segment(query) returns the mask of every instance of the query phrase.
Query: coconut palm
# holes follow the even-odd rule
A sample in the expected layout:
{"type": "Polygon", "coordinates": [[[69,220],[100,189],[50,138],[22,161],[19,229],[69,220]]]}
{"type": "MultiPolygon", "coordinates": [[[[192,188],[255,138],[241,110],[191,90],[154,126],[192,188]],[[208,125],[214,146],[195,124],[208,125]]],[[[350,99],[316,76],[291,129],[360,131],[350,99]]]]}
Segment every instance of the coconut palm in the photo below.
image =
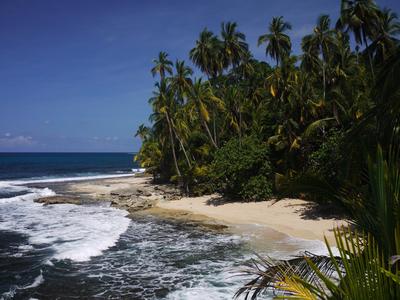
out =
{"type": "Polygon", "coordinates": [[[146,126],[143,124],[141,124],[138,128],[136,134],[135,132],[135,137],[139,137],[142,141],[146,141],[149,137],[150,133],[150,128],[146,126]]]}
{"type": "Polygon", "coordinates": [[[219,98],[215,96],[212,90],[211,85],[207,82],[203,83],[201,79],[195,80],[191,89],[190,90],[188,95],[192,112],[195,110],[199,119],[209,138],[212,145],[216,148],[218,148],[217,142],[213,136],[208,125],[210,121],[210,108],[215,107],[222,109],[223,107],[223,102],[219,98]]]}
{"type": "Polygon", "coordinates": [[[183,103],[183,100],[186,95],[192,84],[192,80],[190,76],[193,74],[193,70],[185,64],[185,61],[183,61],[177,60],[175,64],[175,73],[174,75],[171,79],[171,88],[176,91],[176,95],[180,103],[183,103]]]}
{"type": "Polygon", "coordinates": [[[221,42],[212,32],[205,28],[200,34],[195,47],[191,49],[189,54],[190,58],[195,65],[200,68],[201,71],[206,74],[207,77],[215,78],[222,70],[223,66],[222,55],[222,46],[221,42]]]}
{"type": "Polygon", "coordinates": [[[168,54],[165,52],[160,51],[162,52],[159,52],[158,58],[153,60],[153,62],[155,65],[151,70],[153,77],[157,74],[159,74],[162,82],[165,78],[166,74],[172,74],[172,63],[168,58],[168,54]]]}
{"type": "Polygon", "coordinates": [[[155,84],[156,90],[153,94],[153,97],[149,101],[153,107],[153,111],[157,114],[154,116],[162,119],[160,120],[165,120],[169,135],[169,141],[171,146],[171,150],[177,175],[181,178],[181,173],[179,168],[178,163],[177,157],[175,149],[175,140],[173,130],[173,124],[171,120],[171,112],[174,108],[174,96],[172,91],[169,85],[167,84],[165,79],[155,84]]]}
{"type": "Polygon", "coordinates": [[[224,91],[225,114],[226,122],[228,126],[234,130],[238,135],[239,140],[241,140],[243,132],[243,111],[244,101],[243,96],[239,88],[234,86],[230,86],[232,87],[227,87],[224,91]]]}
{"type": "Polygon", "coordinates": [[[291,43],[290,38],[285,32],[292,28],[290,23],[284,21],[282,16],[279,17],[274,17],[271,22],[268,29],[268,33],[261,35],[258,39],[258,46],[264,43],[268,44],[267,45],[266,50],[266,55],[276,60],[277,66],[283,57],[289,56],[291,49],[291,43]]]}
{"type": "Polygon", "coordinates": [[[350,31],[353,33],[356,43],[360,45],[365,44],[373,77],[374,76],[374,72],[371,53],[369,49],[369,44],[368,40],[372,38],[373,32],[376,31],[379,26],[379,10],[374,0],[342,0],[341,7],[340,17],[335,27],[346,32],[350,31]]]}
{"type": "Polygon", "coordinates": [[[241,61],[248,57],[248,44],[246,43],[246,39],[245,35],[241,32],[237,30],[237,23],[233,22],[228,22],[223,24],[222,22],[221,27],[222,47],[223,51],[224,67],[226,68],[230,65],[237,67],[241,61]]]}
{"type": "Polygon", "coordinates": [[[313,33],[304,37],[302,41],[302,48],[304,52],[311,56],[316,54],[321,55],[322,63],[323,94],[323,99],[326,100],[326,69],[330,54],[331,54],[331,49],[334,45],[333,30],[330,29],[330,19],[328,15],[322,15],[318,17],[317,24],[313,31],[313,33]]]}
{"type": "Polygon", "coordinates": [[[399,45],[399,40],[397,37],[400,33],[400,23],[397,14],[389,9],[384,9],[379,15],[379,26],[373,31],[372,36],[373,41],[368,50],[374,57],[376,63],[381,63],[385,61],[393,52],[396,48],[396,45],[399,45]]]}

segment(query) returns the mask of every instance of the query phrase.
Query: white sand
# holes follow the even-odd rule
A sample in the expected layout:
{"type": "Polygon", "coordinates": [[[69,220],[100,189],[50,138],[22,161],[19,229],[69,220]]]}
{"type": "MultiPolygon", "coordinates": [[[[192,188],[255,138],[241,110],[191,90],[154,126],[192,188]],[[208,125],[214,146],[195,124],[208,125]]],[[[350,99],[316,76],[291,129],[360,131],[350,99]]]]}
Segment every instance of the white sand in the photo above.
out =
{"type": "Polygon", "coordinates": [[[179,200],[169,201],[163,200],[163,196],[155,192],[155,185],[150,184],[150,178],[130,177],[118,178],[98,180],[70,184],[71,190],[87,194],[96,197],[105,199],[112,192],[123,190],[136,189],[140,188],[150,190],[153,194],[151,198],[159,200],[157,206],[161,209],[171,211],[171,216],[174,216],[173,211],[183,211],[217,220],[225,223],[239,225],[250,225],[254,224],[263,225],[272,229],[293,237],[313,240],[317,239],[322,241],[325,235],[330,242],[334,244],[332,228],[348,224],[343,220],[328,219],[316,218],[310,219],[302,215],[302,213],[310,203],[306,201],[297,199],[284,199],[277,202],[269,201],[239,203],[239,202],[219,204],[215,205],[213,199],[217,198],[217,195],[211,195],[199,197],[185,197],[179,200]]]}
{"type": "Polygon", "coordinates": [[[326,236],[330,242],[334,241],[332,229],[336,226],[346,225],[346,221],[331,219],[306,219],[301,213],[309,202],[297,199],[284,199],[274,203],[269,201],[242,203],[227,203],[220,205],[214,205],[206,203],[213,197],[207,196],[192,198],[184,198],[174,201],[165,201],[159,202],[158,206],[165,209],[180,210],[188,211],[192,213],[203,215],[232,224],[255,224],[264,225],[270,228],[294,237],[315,240],[315,239],[322,240],[326,236]]]}

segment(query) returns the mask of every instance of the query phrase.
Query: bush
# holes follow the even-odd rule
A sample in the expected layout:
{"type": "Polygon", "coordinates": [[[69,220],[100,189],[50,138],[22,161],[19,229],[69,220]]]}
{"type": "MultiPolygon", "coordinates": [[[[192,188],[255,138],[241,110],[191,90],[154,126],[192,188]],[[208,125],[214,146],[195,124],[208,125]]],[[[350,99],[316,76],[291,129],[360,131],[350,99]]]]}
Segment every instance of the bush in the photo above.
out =
{"type": "Polygon", "coordinates": [[[246,137],[240,141],[237,139],[232,139],[216,152],[211,167],[211,178],[217,189],[221,194],[234,200],[238,199],[250,201],[264,200],[272,196],[272,185],[273,179],[269,158],[269,151],[267,146],[256,139],[251,137],[246,137]]]}
{"type": "Polygon", "coordinates": [[[340,170],[340,166],[343,161],[343,157],[342,153],[341,148],[343,137],[343,133],[339,131],[335,130],[331,130],[325,141],[323,141],[319,148],[310,155],[308,164],[310,169],[308,171],[319,176],[332,183],[336,183],[338,179],[340,170]]]}

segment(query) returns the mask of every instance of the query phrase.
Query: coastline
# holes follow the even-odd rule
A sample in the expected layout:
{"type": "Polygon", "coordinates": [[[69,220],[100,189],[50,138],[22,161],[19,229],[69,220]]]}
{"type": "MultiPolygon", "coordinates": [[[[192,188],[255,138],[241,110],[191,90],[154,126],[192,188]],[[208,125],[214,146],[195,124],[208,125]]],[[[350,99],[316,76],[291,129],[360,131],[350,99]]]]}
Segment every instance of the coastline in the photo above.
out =
{"type": "Polygon", "coordinates": [[[225,202],[216,195],[209,195],[198,197],[184,197],[170,185],[160,185],[151,183],[151,177],[135,176],[118,178],[98,179],[60,183],[55,185],[58,196],[50,198],[42,198],[38,201],[47,204],[54,204],[73,199],[77,201],[68,203],[82,204],[82,198],[88,199],[89,202],[96,201],[110,201],[112,206],[127,210],[132,214],[136,213],[157,215],[162,218],[171,218],[186,221],[203,222],[208,227],[216,229],[225,226],[236,228],[255,225],[265,229],[259,230],[263,236],[263,231],[271,233],[271,230],[281,234],[300,239],[324,241],[325,235],[330,244],[335,244],[332,228],[348,224],[345,220],[329,217],[321,217],[312,212],[313,204],[307,201],[298,199],[283,199],[279,201],[241,202],[225,202]]]}

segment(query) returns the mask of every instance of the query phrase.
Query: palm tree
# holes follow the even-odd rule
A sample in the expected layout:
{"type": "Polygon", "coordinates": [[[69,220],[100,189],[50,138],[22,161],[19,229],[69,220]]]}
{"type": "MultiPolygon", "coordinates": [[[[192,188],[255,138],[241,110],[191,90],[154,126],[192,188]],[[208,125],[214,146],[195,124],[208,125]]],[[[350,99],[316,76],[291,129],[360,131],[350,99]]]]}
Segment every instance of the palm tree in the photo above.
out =
{"type": "Polygon", "coordinates": [[[141,124],[138,128],[136,134],[135,132],[135,137],[139,137],[142,141],[146,141],[148,139],[150,132],[150,128],[148,127],[143,124],[141,124]]]}
{"type": "Polygon", "coordinates": [[[171,110],[173,110],[173,106],[175,105],[172,91],[169,85],[167,84],[165,79],[155,84],[157,91],[153,92],[153,97],[149,101],[152,105],[155,112],[158,116],[165,119],[168,130],[170,143],[175,167],[177,175],[181,178],[181,173],[179,168],[176,154],[175,150],[175,146],[173,130],[173,124],[171,120],[171,110]]]}
{"type": "Polygon", "coordinates": [[[243,132],[243,120],[242,116],[243,112],[243,96],[239,88],[235,86],[228,86],[224,91],[224,100],[226,111],[225,115],[227,126],[233,128],[238,135],[239,141],[241,140],[243,132]]]}
{"type": "Polygon", "coordinates": [[[185,65],[185,61],[183,61],[177,60],[175,64],[175,74],[171,79],[171,86],[174,91],[176,91],[177,100],[181,103],[183,103],[183,100],[186,95],[192,84],[192,80],[190,76],[193,74],[193,70],[189,67],[185,65]]]}
{"type": "Polygon", "coordinates": [[[328,15],[322,15],[318,17],[317,24],[315,28],[313,33],[304,37],[302,41],[302,45],[303,51],[309,55],[313,55],[317,54],[321,55],[322,59],[322,66],[323,88],[323,99],[326,100],[326,66],[329,59],[330,51],[334,44],[333,34],[333,30],[330,29],[330,19],[328,15]]]}
{"type": "Polygon", "coordinates": [[[379,15],[380,22],[379,23],[379,27],[374,30],[372,34],[373,38],[373,43],[369,47],[368,51],[374,56],[376,63],[382,63],[392,54],[396,47],[396,45],[399,45],[399,40],[395,37],[400,34],[400,23],[397,14],[389,9],[384,9],[379,15]]]}
{"type": "Polygon", "coordinates": [[[356,43],[360,45],[365,44],[369,60],[372,75],[374,79],[374,72],[371,55],[368,44],[368,40],[372,37],[373,32],[379,27],[379,9],[374,0],[342,0],[341,7],[340,17],[335,27],[346,32],[351,31],[353,33],[356,43]]]}
{"type": "Polygon", "coordinates": [[[230,65],[234,66],[234,67],[238,66],[241,61],[245,59],[248,55],[248,45],[246,42],[246,38],[244,34],[237,30],[237,23],[233,22],[221,23],[221,32],[223,52],[224,64],[225,69],[230,65]]]}
{"type": "Polygon", "coordinates": [[[165,52],[160,51],[162,52],[159,52],[158,58],[153,60],[153,62],[155,65],[151,70],[153,77],[157,74],[159,74],[162,82],[165,79],[166,73],[171,74],[172,74],[172,63],[168,58],[168,54],[165,52]]]}
{"type": "Polygon", "coordinates": [[[191,89],[189,93],[189,99],[192,110],[196,110],[198,117],[208,136],[212,145],[216,148],[218,148],[217,142],[213,136],[207,123],[210,121],[210,107],[216,107],[222,109],[223,107],[223,102],[213,94],[213,92],[210,83],[208,82],[203,83],[201,79],[195,80],[191,89]]]}
{"type": "Polygon", "coordinates": [[[188,153],[184,144],[184,136],[187,136],[188,127],[183,107],[182,106],[192,85],[192,80],[190,76],[193,74],[193,70],[190,67],[186,66],[184,61],[177,60],[175,64],[175,75],[170,78],[170,87],[172,91],[176,98],[176,103],[180,105],[175,109],[171,118],[172,127],[176,138],[177,139],[184,154],[187,163],[190,168],[191,166],[191,162],[188,153]]]}
{"type": "Polygon", "coordinates": [[[191,49],[189,54],[190,58],[195,65],[200,68],[201,71],[206,74],[207,77],[211,78],[215,78],[221,71],[223,67],[222,56],[222,45],[220,40],[210,31],[205,28],[200,34],[195,47],[191,49]]]}
{"type": "Polygon", "coordinates": [[[289,56],[291,49],[291,43],[290,38],[285,32],[292,28],[290,23],[284,21],[282,16],[279,17],[274,17],[271,22],[268,29],[269,32],[260,36],[258,39],[258,46],[264,43],[267,43],[266,51],[266,55],[276,60],[277,66],[283,57],[289,56]]]}

